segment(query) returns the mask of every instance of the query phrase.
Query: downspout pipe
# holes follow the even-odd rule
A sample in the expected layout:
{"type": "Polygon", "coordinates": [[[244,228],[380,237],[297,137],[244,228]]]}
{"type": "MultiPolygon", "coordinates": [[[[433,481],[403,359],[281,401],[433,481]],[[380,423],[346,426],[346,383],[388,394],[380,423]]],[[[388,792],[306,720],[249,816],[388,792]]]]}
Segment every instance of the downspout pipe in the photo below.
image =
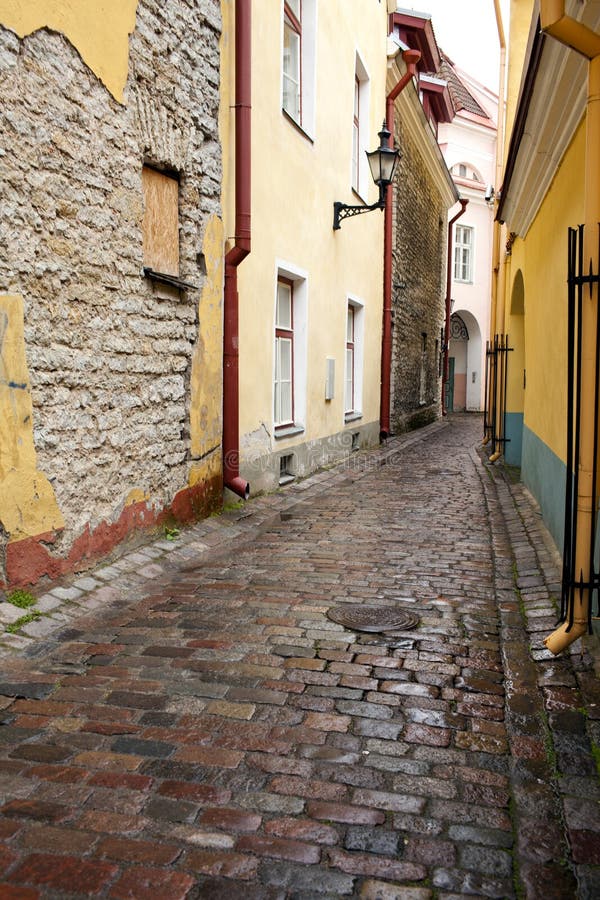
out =
{"type": "Polygon", "coordinates": [[[235,8],[235,243],[225,256],[224,296],[224,322],[223,397],[223,472],[224,486],[246,500],[250,493],[250,484],[239,475],[239,312],[238,267],[251,251],[251,0],[236,0],[235,8]]]}
{"type": "Polygon", "coordinates": [[[450,336],[451,302],[452,266],[453,226],[455,222],[465,213],[469,200],[467,199],[460,199],[461,210],[448,222],[447,251],[446,288],[445,305],[444,344],[442,395],[442,416],[447,415],[445,388],[449,379],[449,342],[450,336]]]}
{"type": "MultiPolygon", "coordinates": [[[[598,148],[600,144],[600,35],[565,14],[565,0],[540,0],[540,18],[542,30],[569,47],[587,57],[589,61],[586,118],[584,229],[584,260],[591,265],[597,251],[597,231],[600,220],[600,171],[598,167],[598,148]]],[[[580,449],[578,495],[576,499],[577,536],[575,550],[575,572],[580,573],[581,583],[589,585],[593,561],[591,544],[592,528],[592,516],[596,514],[596,498],[594,494],[594,471],[597,461],[594,457],[595,419],[593,404],[595,380],[596,326],[599,299],[598,286],[594,284],[592,294],[582,307],[581,386],[582,409],[579,439],[580,449]]],[[[587,632],[590,608],[590,588],[572,591],[566,620],[543,642],[555,656],[587,632]]]]}
{"type": "MultiPolygon", "coordinates": [[[[386,190],[384,213],[384,287],[381,366],[380,421],[380,440],[384,440],[391,435],[390,418],[391,369],[392,355],[392,253],[393,231],[393,186],[389,185],[386,190]]],[[[417,73],[417,65],[421,58],[421,53],[413,49],[406,49],[401,55],[408,69],[386,98],[386,127],[390,132],[389,145],[392,149],[394,145],[394,104],[395,100],[417,73]]]]}
{"type": "MultiPolygon", "coordinates": [[[[504,158],[505,91],[506,77],[506,42],[499,0],[494,0],[494,6],[500,51],[498,102],[496,141],[495,179],[495,188],[497,192],[502,184],[504,158]]],[[[492,228],[492,259],[490,321],[489,335],[492,341],[498,332],[504,334],[505,320],[504,302],[504,282],[501,278],[500,255],[503,225],[496,214],[492,228]]],[[[496,447],[490,457],[491,462],[498,461],[503,451],[496,447]]],[[[483,446],[487,445],[491,439],[491,435],[486,433],[482,442],[483,446]]],[[[487,410],[491,404],[491,395],[484,398],[487,410]]],[[[492,382],[490,386],[490,392],[498,390],[496,384],[492,382]]],[[[494,428],[499,423],[493,422],[494,428]]]]}
{"type": "MultiPolygon", "coordinates": [[[[500,51],[498,105],[496,143],[495,184],[496,191],[498,191],[502,182],[504,147],[505,93],[506,71],[506,42],[500,6],[500,0],[494,0],[494,6],[500,51]]],[[[504,313],[503,298],[499,299],[499,284],[501,234],[502,224],[495,217],[493,225],[492,258],[491,312],[490,317],[490,336],[494,336],[497,332],[504,333],[504,313]]]]}

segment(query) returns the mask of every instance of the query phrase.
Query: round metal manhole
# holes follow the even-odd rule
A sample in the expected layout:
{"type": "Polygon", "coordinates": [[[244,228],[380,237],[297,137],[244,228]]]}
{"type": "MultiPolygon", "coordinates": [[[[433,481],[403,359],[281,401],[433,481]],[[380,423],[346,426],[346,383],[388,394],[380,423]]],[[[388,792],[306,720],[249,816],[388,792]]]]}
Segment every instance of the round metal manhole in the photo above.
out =
{"type": "Polygon", "coordinates": [[[405,631],[416,627],[419,622],[419,618],[411,612],[395,607],[371,607],[359,604],[334,607],[327,612],[327,618],[351,630],[367,632],[398,631],[405,631]]]}

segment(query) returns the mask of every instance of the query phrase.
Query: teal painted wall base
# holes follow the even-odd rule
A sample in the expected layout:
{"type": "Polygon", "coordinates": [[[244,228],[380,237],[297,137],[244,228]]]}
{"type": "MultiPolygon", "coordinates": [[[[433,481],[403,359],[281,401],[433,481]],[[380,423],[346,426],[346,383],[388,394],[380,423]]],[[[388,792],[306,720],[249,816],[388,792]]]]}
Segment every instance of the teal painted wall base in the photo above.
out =
{"type": "Polygon", "coordinates": [[[522,454],[523,413],[505,413],[505,437],[508,441],[505,445],[504,457],[507,464],[511,466],[521,466],[522,454]]]}
{"type": "Polygon", "coordinates": [[[540,506],[544,522],[551,534],[560,552],[562,553],[564,536],[564,510],[566,479],[566,465],[524,424],[522,431],[521,479],[533,495],[540,506]]]}

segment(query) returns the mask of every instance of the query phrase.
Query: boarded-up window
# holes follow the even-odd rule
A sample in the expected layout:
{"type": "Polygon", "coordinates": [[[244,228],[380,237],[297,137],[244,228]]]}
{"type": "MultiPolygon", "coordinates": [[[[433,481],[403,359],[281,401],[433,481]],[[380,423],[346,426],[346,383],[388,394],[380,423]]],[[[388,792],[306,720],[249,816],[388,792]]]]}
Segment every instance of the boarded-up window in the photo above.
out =
{"type": "Polygon", "coordinates": [[[144,165],[142,173],[142,182],[144,199],[143,236],[143,246],[144,266],[161,273],[175,276],[179,276],[179,228],[178,201],[179,183],[176,176],[144,165]]]}

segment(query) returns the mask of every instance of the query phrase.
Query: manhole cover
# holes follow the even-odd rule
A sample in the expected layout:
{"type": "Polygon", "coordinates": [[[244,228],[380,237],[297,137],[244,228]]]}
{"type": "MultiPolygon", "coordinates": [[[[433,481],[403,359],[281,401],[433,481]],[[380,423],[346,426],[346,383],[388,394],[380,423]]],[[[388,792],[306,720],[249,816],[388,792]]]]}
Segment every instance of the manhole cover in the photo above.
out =
{"type": "Polygon", "coordinates": [[[327,611],[327,618],[352,630],[365,632],[402,631],[415,628],[419,621],[418,617],[412,613],[395,607],[369,607],[362,604],[357,604],[335,607],[327,611]]]}

